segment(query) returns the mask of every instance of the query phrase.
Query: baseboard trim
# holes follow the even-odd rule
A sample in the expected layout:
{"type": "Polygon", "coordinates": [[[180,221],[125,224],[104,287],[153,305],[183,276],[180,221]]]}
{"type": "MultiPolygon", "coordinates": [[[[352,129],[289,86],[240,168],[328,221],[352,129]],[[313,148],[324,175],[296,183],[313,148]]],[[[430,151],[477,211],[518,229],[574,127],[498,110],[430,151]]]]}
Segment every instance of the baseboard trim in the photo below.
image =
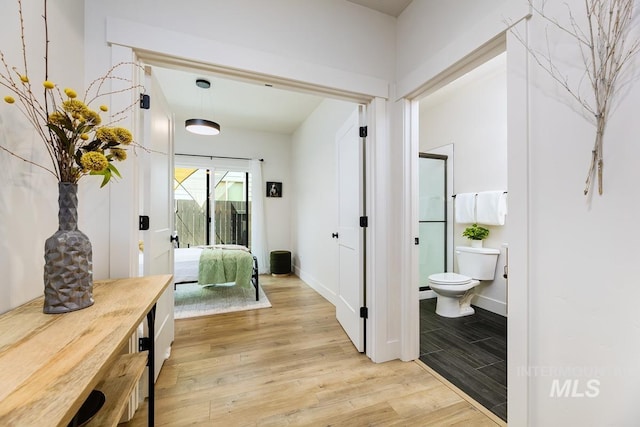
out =
{"type": "Polygon", "coordinates": [[[472,305],[482,308],[491,312],[502,316],[507,317],[507,303],[500,301],[480,295],[475,295],[472,300],[472,305]]]}
{"type": "Polygon", "coordinates": [[[319,281],[314,277],[306,273],[297,266],[294,266],[294,271],[296,275],[304,282],[335,306],[337,297],[335,293],[326,287],[319,281]]]}
{"type": "Polygon", "coordinates": [[[436,298],[437,296],[433,290],[427,290],[423,291],[419,291],[419,298],[420,300],[427,299],[436,298]]]}

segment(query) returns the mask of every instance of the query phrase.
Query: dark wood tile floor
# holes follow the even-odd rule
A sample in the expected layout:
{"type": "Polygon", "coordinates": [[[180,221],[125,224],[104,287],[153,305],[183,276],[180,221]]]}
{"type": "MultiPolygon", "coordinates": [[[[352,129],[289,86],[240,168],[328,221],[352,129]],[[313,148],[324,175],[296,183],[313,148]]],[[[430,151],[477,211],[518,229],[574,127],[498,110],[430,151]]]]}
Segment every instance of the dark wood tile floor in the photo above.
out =
{"type": "Polygon", "coordinates": [[[420,300],[420,360],[429,366],[499,417],[506,421],[507,411],[507,380],[506,369],[507,347],[506,342],[507,318],[474,306],[475,314],[459,318],[445,318],[435,314],[436,298],[420,300]]]}

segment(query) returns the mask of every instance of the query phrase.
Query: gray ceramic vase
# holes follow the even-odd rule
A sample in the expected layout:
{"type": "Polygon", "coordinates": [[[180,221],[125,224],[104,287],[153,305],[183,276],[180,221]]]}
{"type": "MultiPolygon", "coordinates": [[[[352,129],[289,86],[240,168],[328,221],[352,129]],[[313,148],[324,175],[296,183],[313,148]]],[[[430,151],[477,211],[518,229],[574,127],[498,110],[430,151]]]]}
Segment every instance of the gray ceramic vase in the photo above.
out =
{"type": "Polygon", "coordinates": [[[58,200],[59,208],[59,230],[45,241],[44,295],[44,313],[52,314],[63,313],[82,309],[93,305],[92,248],[88,237],[77,228],[77,184],[59,182],[59,196],[58,200]]]}

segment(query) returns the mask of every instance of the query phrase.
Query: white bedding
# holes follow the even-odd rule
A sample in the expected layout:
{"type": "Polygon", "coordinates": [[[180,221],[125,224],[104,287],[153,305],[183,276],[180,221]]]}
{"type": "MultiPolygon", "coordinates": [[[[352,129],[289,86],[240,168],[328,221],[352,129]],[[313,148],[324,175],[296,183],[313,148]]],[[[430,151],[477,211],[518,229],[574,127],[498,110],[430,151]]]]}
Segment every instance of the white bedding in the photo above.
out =
{"type": "Polygon", "coordinates": [[[203,249],[193,247],[195,248],[180,248],[174,249],[174,283],[189,282],[198,282],[198,270],[200,255],[203,249]]]}
{"type": "MultiPolygon", "coordinates": [[[[200,255],[203,249],[201,248],[176,248],[174,251],[174,283],[187,282],[197,282],[198,278],[198,268],[200,255]]],[[[144,257],[142,251],[139,255],[139,273],[141,277],[143,274],[143,267],[144,257]]]]}
{"type": "MultiPolygon", "coordinates": [[[[189,282],[198,282],[199,263],[200,255],[203,249],[202,247],[191,247],[189,248],[178,248],[174,249],[174,283],[189,282]]],[[[229,249],[239,249],[248,250],[245,246],[227,245],[217,245],[214,247],[219,247],[229,249]]],[[[140,275],[143,275],[143,253],[140,253],[139,260],[139,265],[140,275]]]]}

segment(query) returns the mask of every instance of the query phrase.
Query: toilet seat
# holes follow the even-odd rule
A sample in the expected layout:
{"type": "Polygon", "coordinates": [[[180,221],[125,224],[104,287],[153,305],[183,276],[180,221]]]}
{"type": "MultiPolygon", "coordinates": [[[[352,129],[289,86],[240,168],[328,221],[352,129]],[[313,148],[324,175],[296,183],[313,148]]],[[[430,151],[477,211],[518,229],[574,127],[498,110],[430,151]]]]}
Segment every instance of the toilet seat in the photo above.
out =
{"type": "Polygon", "coordinates": [[[439,273],[430,275],[427,279],[432,283],[438,285],[465,285],[471,282],[473,279],[470,277],[456,273],[450,272],[443,273],[439,273]]]}

